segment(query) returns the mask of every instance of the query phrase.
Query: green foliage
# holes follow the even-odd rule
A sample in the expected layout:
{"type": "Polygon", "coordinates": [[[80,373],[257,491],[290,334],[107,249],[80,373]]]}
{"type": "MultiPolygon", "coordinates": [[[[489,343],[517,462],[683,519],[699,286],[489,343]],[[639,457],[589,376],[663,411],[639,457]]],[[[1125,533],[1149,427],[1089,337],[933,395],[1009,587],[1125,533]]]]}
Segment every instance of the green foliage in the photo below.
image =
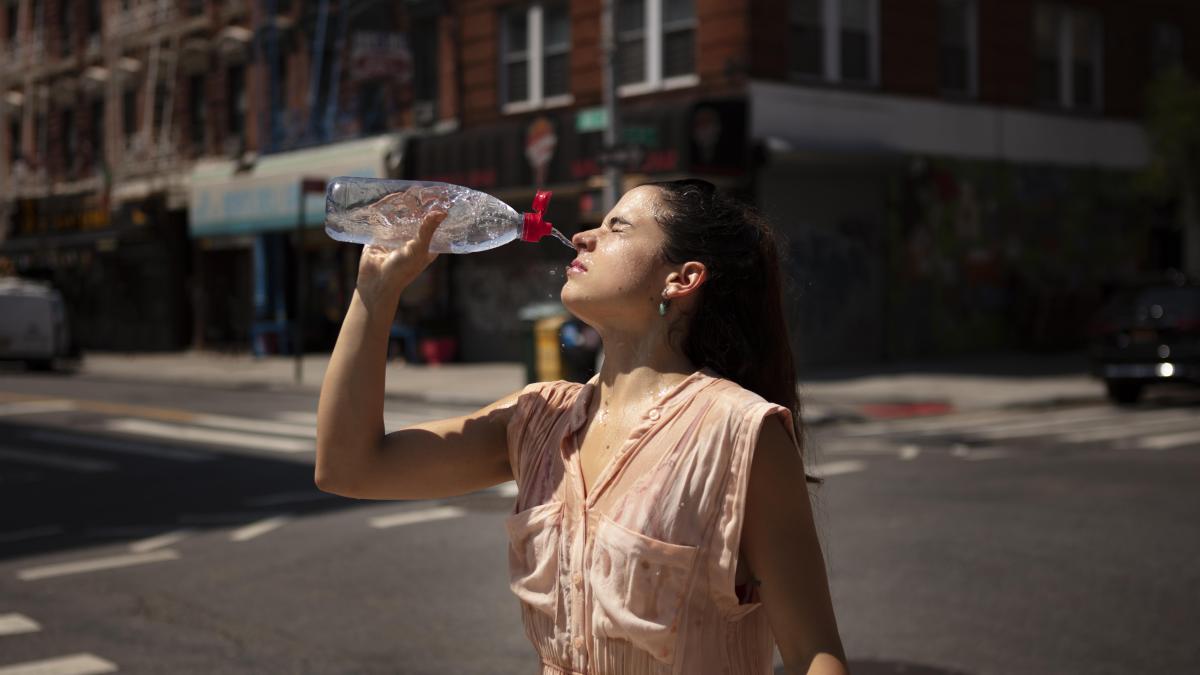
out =
{"type": "Polygon", "coordinates": [[[1147,90],[1146,125],[1151,147],[1151,162],[1141,179],[1142,187],[1159,197],[1174,197],[1182,190],[1195,190],[1200,176],[1200,86],[1181,68],[1177,67],[1166,72],[1154,80],[1147,90]]]}

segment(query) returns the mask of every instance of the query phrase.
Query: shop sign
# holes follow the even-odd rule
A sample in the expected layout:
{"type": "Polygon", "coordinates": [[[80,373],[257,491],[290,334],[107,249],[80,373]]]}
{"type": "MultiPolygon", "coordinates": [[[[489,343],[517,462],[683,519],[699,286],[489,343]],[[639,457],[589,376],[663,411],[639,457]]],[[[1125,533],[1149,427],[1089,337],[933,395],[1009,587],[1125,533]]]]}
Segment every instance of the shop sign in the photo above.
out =
{"type": "Polygon", "coordinates": [[[385,78],[405,85],[411,80],[413,69],[412,53],[405,34],[396,32],[374,31],[356,31],[351,40],[349,76],[353,79],[359,81],[380,78],[385,78]]]}
{"type": "Polygon", "coordinates": [[[534,171],[535,185],[540,186],[545,185],[547,168],[553,158],[557,142],[557,138],[552,121],[545,117],[538,117],[530,125],[526,133],[525,146],[525,155],[534,171]]]}
{"type": "Polygon", "coordinates": [[[44,199],[24,199],[17,202],[13,215],[15,226],[12,230],[12,237],[33,236],[49,233],[66,233],[91,231],[107,229],[112,225],[109,211],[103,207],[99,195],[62,195],[44,199]]]}

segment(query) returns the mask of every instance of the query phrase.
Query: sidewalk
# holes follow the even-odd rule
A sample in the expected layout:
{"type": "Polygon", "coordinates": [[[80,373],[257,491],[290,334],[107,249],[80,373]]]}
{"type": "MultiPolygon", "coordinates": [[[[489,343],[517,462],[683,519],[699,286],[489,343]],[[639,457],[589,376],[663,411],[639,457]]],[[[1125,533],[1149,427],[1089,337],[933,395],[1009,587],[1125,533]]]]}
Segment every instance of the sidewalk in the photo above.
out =
{"type": "MultiPolygon", "coordinates": [[[[1086,375],[1087,359],[1079,353],[1062,355],[1005,354],[937,361],[802,370],[799,389],[806,419],[810,424],[867,419],[881,419],[985,409],[1040,406],[1103,401],[1103,383],[1086,375]]],[[[297,389],[318,392],[328,361],[328,355],[310,354],[303,359],[303,379],[298,385],[294,378],[294,361],[291,357],[238,355],[210,352],[191,351],[174,353],[121,354],[100,352],[87,354],[79,369],[81,375],[115,380],[171,382],[249,389],[297,389]]],[[[520,363],[457,363],[434,366],[405,364],[397,361],[387,365],[386,392],[390,399],[483,406],[525,386],[524,369],[520,363]]]]}

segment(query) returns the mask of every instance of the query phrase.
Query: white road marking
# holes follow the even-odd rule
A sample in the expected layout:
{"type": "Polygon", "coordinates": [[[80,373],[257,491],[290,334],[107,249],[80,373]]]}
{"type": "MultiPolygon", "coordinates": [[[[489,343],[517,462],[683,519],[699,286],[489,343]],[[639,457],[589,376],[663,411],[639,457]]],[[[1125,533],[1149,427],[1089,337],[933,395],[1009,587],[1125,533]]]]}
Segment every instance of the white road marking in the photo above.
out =
{"type": "Polygon", "coordinates": [[[175,544],[192,534],[192,530],[184,528],[168,532],[132,543],[129,548],[134,552],[139,553],[144,553],[175,544]]]}
{"type": "Polygon", "coordinates": [[[444,519],[460,517],[466,514],[466,510],[459,507],[447,506],[399,513],[383,516],[374,517],[368,520],[371,527],[382,529],[444,519]]]}
{"type": "Polygon", "coordinates": [[[256,434],[217,430],[131,418],[108,420],[105,426],[112,431],[184,441],[289,453],[307,452],[313,450],[313,443],[309,440],[285,438],[256,434]]]}
{"type": "Polygon", "coordinates": [[[897,451],[895,445],[891,440],[883,438],[862,437],[848,438],[833,437],[831,438],[819,438],[814,441],[815,451],[819,454],[885,454],[890,455],[897,451]]]}
{"type": "Polygon", "coordinates": [[[1132,420],[1112,425],[1096,425],[1081,431],[1075,431],[1059,434],[1057,439],[1068,442],[1087,442],[1122,439],[1152,433],[1156,431],[1171,432],[1193,429],[1200,425],[1200,420],[1194,413],[1132,420]]]}
{"type": "Polygon", "coordinates": [[[511,498],[518,496],[518,487],[515,481],[509,481],[492,487],[491,490],[495,493],[502,497],[511,498]]]}
{"type": "Polygon", "coordinates": [[[36,632],[42,629],[39,624],[28,617],[20,614],[11,613],[9,614],[0,614],[0,636],[15,635],[36,632]]]}
{"type": "Polygon", "coordinates": [[[75,402],[67,400],[52,399],[48,400],[22,401],[0,404],[0,416],[12,416],[54,412],[64,412],[77,410],[77,406],[75,402]]]}
{"type": "Polygon", "coordinates": [[[0,667],[0,675],[95,675],[117,671],[117,666],[113,663],[93,655],[84,653],[68,656],[29,662],[0,667]]]}
{"type": "Polygon", "coordinates": [[[1103,410],[1082,409],[1084,410],[1066,411],[1046,414],[1030,420],[1008,424],[985,425],[981,427],[966,430],[972,435],[998,439],[1005,438],[1021,438],[1051,434],[1055,429],[1082,424],[1086,425],[1095,422],[1116,423],[1125,413],[1111,409],[1103,410]]]}
{"type": "Polygon", "coordinates": [[[62,532],[62,527],[55,525],[50,526],[42,526],[0,534],[0,543],[8,543],[30,539],[51,536],[58,534],[62,532]]]}
{"type": "Polygon", "coordinates": [[[246,541],[255,538],[280,527],[290,522],[291,517],[286,515],[280,515],[261,520],[238,529],[231,533],[230,537],[231,541],[238,542],[246,541]]]}
{"type": "Polygon", "coordinates": [[[951,448],[950,452],[951,456],[962,458],[968,456],[969,452],[968,446],[961,443],[955,443],[951,448]]]}
{"type": "Polygon", "coordinates": [[[161,550],[143,553],[114,556],[34,567],[18,571],[17,578],[24,581],[30,581],[59,576],[75,574],[178,559],[180,555],[174,550],[161,550]]]}
{"type": "Polygon", "coordinates": [[[310,425],[219,415],[195,415],[190,422],[204,426],[260,433],[267,433],[286,436],[295,436],[303,438],[315,438],[316,432],[316,425],[310,425]]]}
{"type": "Polygon", "coordinates": [[[846,460],[842,461],[835,461],[819,464],[812,467],[811,472],[815,477],[826,477],[856,472],[865,470],[867,466],[865,462],[854,460],[846,460]]]}
{"type": "Polygon", "coordinates": [[[214,459],[213,455],[201,451],[164,447],[145,446],[115,439],[94,437],[47,431],[38,431],[30,434],[31,439],[41,442],[70,445],[92,449],[189,462],[210,461],[214,459]]]}
{"type": "Polygon", "coordinates": [[[337,498],[338,496],[328,493],[313,491],[297,491],[265,495],[245,500],[244,505],[257,507],[320,501],[337,498]]]}
{"type": "Polygon", "coordinates": [[[958,413],[946,415],[865,423],[847,429],[842,435],[852,437],[899,434],[932,434],[1004,420],[1028,419],[1030,413],[1022,411],[1002,410],[958,413]]]}
{"type": "Polygon", "coordinates": [[[908,444],[901,446],[898,452],[900,460],[909,461],[917,458],[921,452],[920,447],[912,444],[908,444]]]}
{"type": "Polygon", "coordinates": [[[48,468],[59,469],[89,473],[95,473],[111,471],[116,467],[113,463],[97,460],[87,459],[36,449],[0,448],[0,460],[5,460],[41,466],[48,468]]]}
{"type": "Polygon", "coordinates": [[[1196,444],[1200,444],[1200,431],[1191,431],[1183,433],[1152,435],[1138,439],[1134,444],[1138,449],[1157,450],[1163,450],[1196,444]]]}

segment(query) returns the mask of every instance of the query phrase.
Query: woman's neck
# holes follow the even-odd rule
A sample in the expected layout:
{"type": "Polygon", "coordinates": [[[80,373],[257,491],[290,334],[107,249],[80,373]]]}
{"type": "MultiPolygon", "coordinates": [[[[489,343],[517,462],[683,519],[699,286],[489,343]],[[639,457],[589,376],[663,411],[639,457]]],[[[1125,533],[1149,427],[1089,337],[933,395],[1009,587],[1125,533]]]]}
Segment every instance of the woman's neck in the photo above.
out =
{"type": "Polygon", "coordinates": [[[697,367],[680,351],[669,346],[663,333],[652,335],[622,336],[602,333],[604,356],[597,383],[597,404],[612,408],[642,408],[666,394],[671,388],[696,371],[697,367]]]}

